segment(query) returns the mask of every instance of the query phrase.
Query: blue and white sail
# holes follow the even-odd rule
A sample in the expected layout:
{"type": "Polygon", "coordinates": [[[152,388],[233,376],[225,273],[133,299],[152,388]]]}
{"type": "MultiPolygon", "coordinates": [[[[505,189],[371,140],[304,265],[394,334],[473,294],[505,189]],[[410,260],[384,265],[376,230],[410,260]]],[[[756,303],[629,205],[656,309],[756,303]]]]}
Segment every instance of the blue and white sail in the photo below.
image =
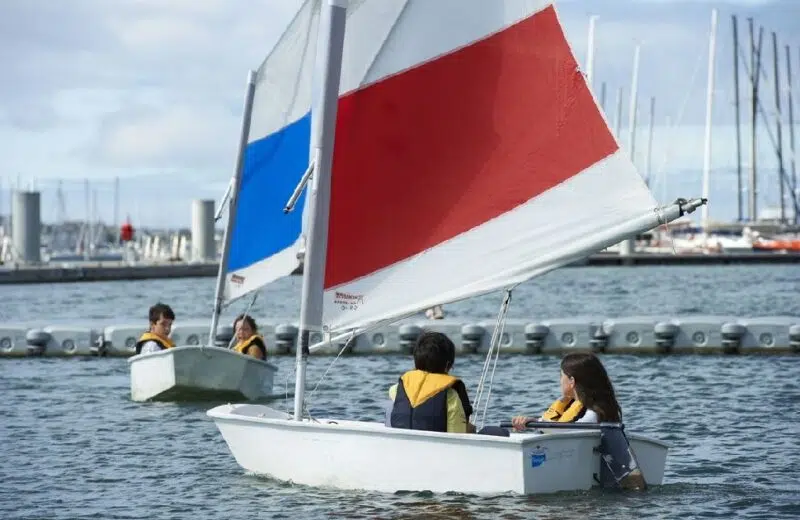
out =
{"type": "Polygon", "coordinates": [[[225,277],[224,301],[229,302],[291,273],[300,266],[298,253],[303,244],[303,225],[306,202],[305,189],[291,213],[284,214],[283,210],[308,166],[311,129],[312,84],[315,61],[319,20],[319,2],[307,0],[300,8],[271,52],[258,69],[248,143],[245,151],[242,175],[228,257],[228,267],[225,277]]]}

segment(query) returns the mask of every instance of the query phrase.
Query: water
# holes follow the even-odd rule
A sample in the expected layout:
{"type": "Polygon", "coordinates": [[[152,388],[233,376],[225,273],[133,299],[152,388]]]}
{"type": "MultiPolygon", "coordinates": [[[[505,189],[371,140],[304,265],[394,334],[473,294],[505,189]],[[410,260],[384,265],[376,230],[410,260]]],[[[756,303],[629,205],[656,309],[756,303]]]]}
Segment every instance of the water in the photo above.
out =
{"type": "MultiPolygon", "coordinates": [[[[131,403],[125,359],[38,359],[0,360],[0,437],[0,519],[257,518],[632,518],[735,517],[742,518],[787,518],[800,516],[800,380],[800,357],[748,357],[692,356],[642,357],[603,356],[616,387],[629,430],[656,436],[672,444],[663,485],[641,493],[583,492],[534,497],[504,496],[480,497],[455,494],[350,492],[295,486],[243,473],[205,411],[217,404],[131,403]]],[[[547,316],[715,313],[747,316],[785,314],[800,316],[800,268],[771,267],[564,269],[516,291],[510,312],[516,317],[547,316]]],[[[17,321],[144,320],[147,306],[156,298],[172,303],[180,318],[205,318],[213,283],[212,279],[2,287],[0,322],[17,321]]],[[[380,419],[387,388],[410,364],[410,359],[399,357],[340,357],[311,400],[312,413],[370,420],[380,419]]],[[[514,356],[500,359],[487,423],[497,423],[515,413],[540,413],[558,393],[558,358],[539,356],[514,356]]],[[[284,281],[262,295],[255,307],[258,316],[291,316],[296,313],[299,278],[284,281]]],[[[457,316],[492,317],[501,301],[497,295],[446,307],[457,316]]],[[[473,397],[483,357],[467,355],[456,360],[455,373],[464,378],[473,397]]],[[[277,386],[292,385],[293,359],[273,358],[280,370],[277,386]]],[[[312,358],[308,381],[315,384],[333,358],[312,358]]],[[[274,406],[290,408],[291,401],[278,401],[274,406]]]]}
{"type": "MultiPolygon", "coordinates": [[[[539,318],[583,315],[628,316],[632,315],[721,314],[742,316],[775,315],[800,316],[800,265],[735,266],[672,267],[667,266],[566,268],[552,272],[517,288],[509,310],[509,318],[539,318]]],[[[0,287],[0,324],[14,321],[85,322],[133,321],[146,325],[148,307],[158,300],[170,303],[179,319],[209,319],[213,297],[214,280],[209,278],[123,282],[102,282],[55,285],[7,285],[0,287]]],[[[296,319],[299,313],[300,276],[280,280],[262,291],[252,308],[253,315],[296,319]]],[[[448,318],[490,319],[496,316],[502,298],[499,293],[447,305],[448,318]]],[[[250,297],[234,304],[223,316],[230,320],[249,305],[250,297]]]]}

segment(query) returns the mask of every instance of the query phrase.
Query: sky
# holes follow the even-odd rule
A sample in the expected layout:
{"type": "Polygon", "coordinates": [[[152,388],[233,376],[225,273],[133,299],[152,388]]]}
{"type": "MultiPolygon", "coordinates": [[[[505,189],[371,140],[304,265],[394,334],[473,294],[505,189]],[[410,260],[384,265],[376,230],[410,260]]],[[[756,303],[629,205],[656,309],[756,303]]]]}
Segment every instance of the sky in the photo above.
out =
{"type": "MultiPolygon", "coordinates": [[[[86,201],[97,200],[95,214],[113,223],[114,178],[119,177],[120,195],[118,214],[144,226],[187,227],[191,218],[192,199],[220,199],[233,170],[247,70],[258,67],[300,2],[294,0],[1,0],[0,13],[0,213],[8,213],[10,187],[36,188],[42,192],[42,219],[48,223],[60,218],[81,219],[93,211],[86,201]]],[[[637,129],[634,140],[634,158],[643,175],[651,171],[653,192],[661,202],[700,195],[709,30],[712,6],[718,10],[717,48],[710,215],[716,219],[737,218],[736,157],[734,123],[732,13],[739,17],[740,46],[748,47],[747,16],[764,28],[764,67],[760,97],[775,135],[774,81],[771,32],[777,33],[785,109],[785,45],[791,46],[796,121],[800,115],[800,0],[562,0],[558,5],[559,14],[579,63],[585,65],[589,16],[596,15],[593,91],[599,100],[605,82],[607,119],[615,129],[618,88],[624,88],[620,142],[629,149],[628,112],[634,48],[640,45],[637,129]],[[646,159],[650,98],[656,99],[650,168],[646,159]]],[[[761,118],[757,161],[760,171],[759,205],[777,204],[777,161],[761,118]]],[[[748,121],[746,73],[741,69],[742,121],[748,121]]],[[[743,161],[749,165],[749,123],[743,126],[743,161]]],[[[784,127],[784,141],[788,149],[788,127],[784,127]]],[[[800,149],[800,126],[795,125],[798,144],[800,149]]]]}

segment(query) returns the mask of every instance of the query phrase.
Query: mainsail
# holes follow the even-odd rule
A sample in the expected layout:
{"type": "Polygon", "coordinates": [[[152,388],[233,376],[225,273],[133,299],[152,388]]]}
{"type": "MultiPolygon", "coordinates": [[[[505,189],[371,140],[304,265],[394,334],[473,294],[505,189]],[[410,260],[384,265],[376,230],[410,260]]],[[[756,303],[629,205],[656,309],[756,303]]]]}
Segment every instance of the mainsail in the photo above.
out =
{"type": "Polygon", "coordinates": [[[561,266],[637,232],[658,204],[611,132],[570,49],[552,2],[543,0],[368,0],[348,8],[335,138],[325,271],[324,324],[332,332],[406,315],[439,303],[453,301],[503,288],[561,266]]]}

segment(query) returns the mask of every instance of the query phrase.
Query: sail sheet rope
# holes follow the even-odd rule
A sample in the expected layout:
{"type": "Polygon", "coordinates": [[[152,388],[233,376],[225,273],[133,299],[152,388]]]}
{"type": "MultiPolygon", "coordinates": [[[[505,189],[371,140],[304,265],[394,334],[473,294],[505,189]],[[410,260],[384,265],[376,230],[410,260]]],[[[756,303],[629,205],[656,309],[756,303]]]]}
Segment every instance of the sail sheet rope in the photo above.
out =
{"type": "MultiPolygon", "coordinates": [[[[244,311],[243,316],[248,316],[253,306],[257,299],[258,295],[258,291],[254,291],[253,296],[250,302],[244,311]]],[[[231,349],[235,343],[236,339],[236,331],[234,330],[232,335],[226,347],[226,348],[231,349]]],[[[215,338],[208,337],[208,345],[215,345],[215,338]]],[[[201,352],[204,352],[205,356],[210,359],[212,355],[211,353],[205,353],[203,347],[205,346],[201,344],[201,352]]],[[[222,309],[226,309],[231,304],[224,304],[220,306],[220,315],[222,309]]]]}
{"type": "MultiPolygon", "coordinates": [[[[677,117],[672,121],[668,123],[668,130],[671,132],[677,129],[681,124],[690,98],[703,60],[702,54],[699,54],[696,61],[685,95],[678,109],[677,117]]],[[[645,180],[650,187],[656,179],[660,185],[661,199],[665,199],[666,185],[666,170],[672,160],[676,147],[674,141],[665,148],[661,161],[653,178],[649,177],[645,180]]],[[[666,232],[674,255],[677,255],[675,243],[670,229],[668,223],[665,223],[666,232]]],[[[656,188],[652,188],[653,193],[656,188]]]]}
{"type": "MultiPolygon", "coordinates": [[[[476,419],[478,430],[484,426],[491,394],[492,385],[500,350],[500,342],[503,337],[509,305],[513,290],[520,284],[518,283],[505,291],[495,325],[489,348],[484,363],[476,392],[475,408],[476,412],[476,419]],[[478,411],[485,392],[483,408],[478,421],[478,411]],[[491,375],[489,372],[491,366],[491,375]]],[[[303,404],[303,410],[309,420],[317,422],[310,412],[308,404],[314,396],[321,383],[342,355],[347,352],[356,337],[398,319],[381,320],[368,326],[350,330],[345,342],[341,346],[336,356],[329,364],[317,381],[303,404]]],[[[289,373],[285,381],[285,393],[288,398],[289,373]]],[[[311,346],[313,349],[331,341],[327,340],[318,345],[311,346]]],[[[399,319],[414,316],[413,312],[399,319]]]]}
{"type": "Polygon", "coordinates": [[[513,289],[520,284],[515,284],[514,286],[506,290],[498,314],[493,333],[476,392],[475,408],[476,412],[476,429],[480,430],[485,424],[486,415],[490,400],[492,384],[500,351],[500,342],[503,336],[505,327],[508,309],[511,299],[513,289]],[[483,412],[478,412],[485,389],[486,395],[483,405],[483,412]],[[486,380],[488,373],[491,364],[491,375],[489,376],[488,385],[486,380]],[[480,419],[478,422],[478,415],[480,415],[480,419]]]}
{"type": "Polygon", "coordinates": [[[304,399],[303,406],[303,410],[310,420],[317,422],[315,418],[312,416],[307,404],[313,397],[319,386],[333,366],[347,349],[351,343],[355,338],[358,331],[354,329],[347,340],[342,346],[334,359],[328,366],[324,372],[317,381],[314,387],[310,393],[307,399],[304,399]]]}
{"type": "MultiPolygon", "coordinates": [[[[668,124],[668,129],[671,134],[679,128],[683,121],[684,115],[693,91],[703,59],[702,54],[699,54],[696,60],[694,68],[684,97],[680,104],[676,118],[668,124]]],[[[666,185],[666,171],[670,164],[677,147],[675,141],[671,141],[665,148],[663,155],[654,175],[655,179],[647,178],[648,185],[652,186],[653,180],[658,180],[662,201],[665,197],[666,185]]],[[[651,190],[655,193],[655,187],[651,190]]]]}
{"type": "MultiPolygon", "coordinates": [[[[495,326],[476,392],[475,408],[477,421],[479,407],[485,391],[485,397],[483,409],[480,418],[478,429],[484,426],[491,394],[491,389],[495,372],[500,349],[500,342],[503,337],[507,315],[513,289],[520,284],[516,284],[505,291],[495,326]],[[488,373],[491,366],[491,374],[488,373]]],[[[358,336],[396,320],[392,319],[379,321],[368,326],[352,330],[349,334],[347,340],[343,343],[334,359],[329,363],[327,368],[319,378],[303,404],[303,409],[309,420],[317,422],[310,412],[308,404],[312,399],[321,383],[339,359],[349,348],[354,339],[358,336]]],[[[288,398],[288,388],[289,374],[287,374],[285,391],[288,398]]],[[[401,318],[413,316],[413,313],[401,318]]]]}
{"type": "MultiPolygon", "coordinates": [[[[372,324],[351,330],[347,335],[347,339],[340,348],[335,358],[331,361],[326,369],[317,381],[314,387],[307,397],[304,401],[303,406],[304,413],[308,416],[309,419],[316,422],[316,420],[311,414],[307,403],[312,399],[320,384],[325,378],[334,365],[339,359],[343,353],[347,352],[355,338],[360,335],[381,327],[392,322],[414,316],[416,312],[399,317],[385,320],[381,320],[372,324]]],[[[314,350],[326,344],[329,344],[333,341],[329,339],[317,344],[310,346],[308,350],[314,350]]],[[[286,388],[286,395],[288,399],[288,375],[287,373],[286,388]]],[[[293,373],[296,373],[296,368],[293,373]]]]}

